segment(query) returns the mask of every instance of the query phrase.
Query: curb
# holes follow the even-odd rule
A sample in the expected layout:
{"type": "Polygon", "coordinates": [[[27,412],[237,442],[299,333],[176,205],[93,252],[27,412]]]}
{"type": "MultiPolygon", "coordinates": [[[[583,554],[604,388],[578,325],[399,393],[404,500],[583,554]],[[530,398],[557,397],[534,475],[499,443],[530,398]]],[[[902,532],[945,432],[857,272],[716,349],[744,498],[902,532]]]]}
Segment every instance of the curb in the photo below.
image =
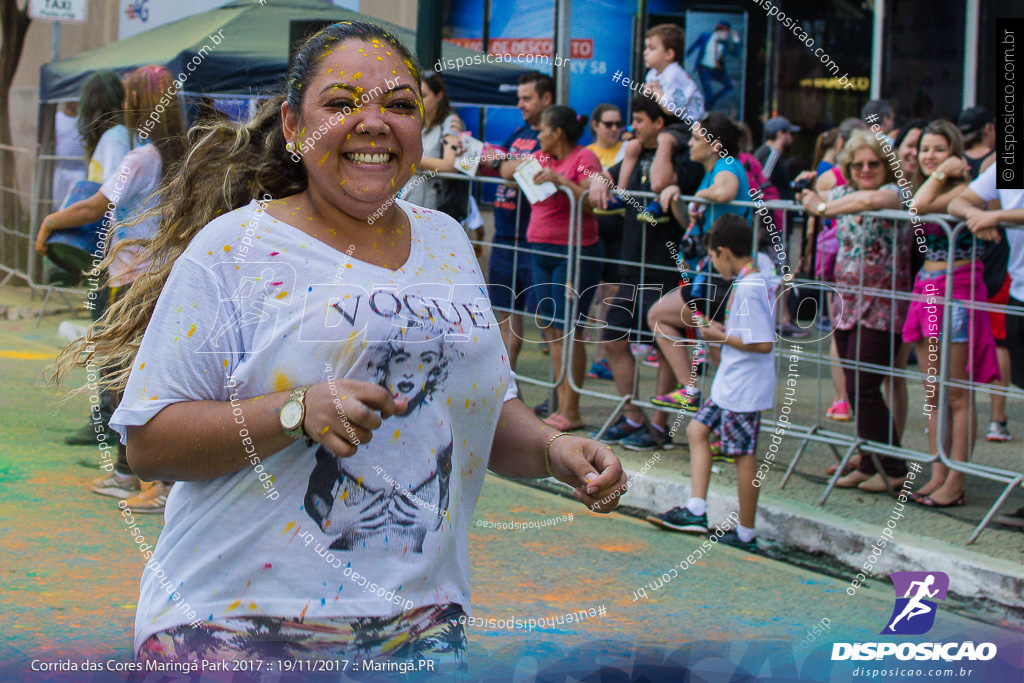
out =
{"type": "MultiPolygon", "coordinates": [[[[970,601],[990,601],[998,604],[1004,620],[1019,621],[1002,610],[1019,613],[1024,592],[1024,566],[1008,561],[988,556],[932,538],[926,539],[926,543],[901,538],[897,527],[895,542],[887,543],[868,578],[886,582],[888,573],[899,571],[942,571],[948,575],[950,592],[970,601]]],[[[871,547],[878,539],[886,520],[877,525],[848,520],[813,506],[765,497],[758,501],[758,532],[761,537],[787,550],[823,555],[842,564],[851,582],[869,556],[871,547]]],[[[634,516],[664,512],[668,507],[664,501],[686,501],[689,497],[690,483],[663,479],[647,474],[640,477],[621,499],[621,505],[634,508],[640,512],[634,516]]],[[[708,517],[712,523],[728,516],[738,505],[736,496],[717,492],[712,488],[707,495],[708,517]]],[[[571,488],[551,479],[539,480],[515,480],[520,483],[571,498],[571,488]]],[[[627,478],[635,474],[634,470],[627,470],[627,478]]]]}

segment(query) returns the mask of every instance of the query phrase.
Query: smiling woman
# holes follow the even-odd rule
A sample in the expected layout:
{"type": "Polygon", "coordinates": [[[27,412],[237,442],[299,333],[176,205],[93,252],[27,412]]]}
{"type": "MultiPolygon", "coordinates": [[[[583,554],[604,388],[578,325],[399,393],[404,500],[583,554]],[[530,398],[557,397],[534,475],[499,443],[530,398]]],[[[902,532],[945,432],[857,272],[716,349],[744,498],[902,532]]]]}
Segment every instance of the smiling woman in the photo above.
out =
{"type": "Polygon", "coordinates": [[[149,572],[142,577],[134,648],[141,659],[163,661],[262,659],[433,660],[439,669],[465,666],[466,636],[458,617],[469,613],[468,528],[487,468],[508,477],[537,478],[552,475],[576,488],[575,497],[605,513],[616,505],[597,502],[624,487],[625,477],[612,451],[596,442],[555,433],[519,400],[476,257],[460,224],[443,214],[394,199],[421,160],[422,107],[416,61],[392,35],[371,24],[342,22],[320,31],[298,49],[284,95],[272,100],[244,125],[218,121],[191,129],[188,153],[161,190],[152,267],[84,339],[67,347],[59,362],[58,378],[80,363],[122,361],[130,369],[102,380],[125,395],[110,424],[127,442],[129,463],[142,478],[178,481],[167,500],[165,527],[153,554],[201,619],[195,632],[166,603],[166,587],[149,572]],[[248,460],[257,451],[281,497],[269,502],[248,460]],[[378,593],[354,590],[343,571],[369,578],[387,594],[403,596],[402,609],[378,593]],[[311,131],[322,131],[314,150],[295,163],[289,155],[311,131]],[[330,564],[292,540],[313,537],[330,564]]]}

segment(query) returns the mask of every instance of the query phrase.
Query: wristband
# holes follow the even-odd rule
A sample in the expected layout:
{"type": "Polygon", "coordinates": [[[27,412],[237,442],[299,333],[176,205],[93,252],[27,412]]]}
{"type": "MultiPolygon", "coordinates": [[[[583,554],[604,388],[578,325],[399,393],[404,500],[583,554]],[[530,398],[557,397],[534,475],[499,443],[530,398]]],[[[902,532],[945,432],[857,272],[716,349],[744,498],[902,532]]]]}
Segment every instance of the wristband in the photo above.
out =
{"type": "Polygon", "coordinates": [[[545,446],[544,455],[546,470],[551,478],[556,478],[551,468],[550,461],[550,447],[555,440],[560,437],[570,435],[567,433],[562,432],[554,435],[548,439],[545,446]]]}

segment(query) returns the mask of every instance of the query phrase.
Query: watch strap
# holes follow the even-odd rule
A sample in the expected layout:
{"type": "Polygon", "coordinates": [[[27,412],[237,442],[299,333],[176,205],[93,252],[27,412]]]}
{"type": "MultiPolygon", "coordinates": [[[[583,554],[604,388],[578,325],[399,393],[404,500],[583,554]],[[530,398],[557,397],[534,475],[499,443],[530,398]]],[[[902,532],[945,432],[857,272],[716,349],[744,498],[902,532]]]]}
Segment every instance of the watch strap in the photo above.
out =
{"type": "Polygon", "coordinates": [[[302,410],[302,414],[297,427],[293,429],[285,428],[282,422],[282,429],[286,435],[295,440],[305,439],[308,447],[313,443],[304,429],[305,409],[304,398],[307,391],[310,387],[310,385],[294,388],[285,403],[294,401],[298,402],[302,410]]]}

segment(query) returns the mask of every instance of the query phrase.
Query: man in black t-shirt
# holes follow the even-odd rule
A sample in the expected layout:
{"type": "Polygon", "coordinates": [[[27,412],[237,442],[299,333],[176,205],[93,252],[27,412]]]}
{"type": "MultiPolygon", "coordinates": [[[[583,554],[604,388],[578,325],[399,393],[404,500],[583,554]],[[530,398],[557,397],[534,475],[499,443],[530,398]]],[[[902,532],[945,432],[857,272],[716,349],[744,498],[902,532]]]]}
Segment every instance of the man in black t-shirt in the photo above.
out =
{"type": "MultiPolygon", "coordinates": [[[[630,395],[636,362],[630,350],[630,342],[651,343],[654,339],[647,324],[647,313],[657,300],[678,286],[680,278],[674,255],[685,230],[667,210],[659,214],[648,213],[643,209],[653,201],[648,198],[626,198],[620,255],[608,255],[637,265],[619,265],[620,283],[617,295],[610,299],[602,343],[619,395],[630,395]]],[[[668,122],[668,117],[650,98],[638,97],[631,102],[633,129],[642,146],[642,152],[625,189],[630,192],[658,192],[664,188],[651,184],[654,176],[680,186],[682,194],[694,194],[704,174],[703,167],[690,160],[687,145],[677,145],[668,168],[660,167],[664,160],[657,156],[657,138],[668,122]]],[[[604,443],[619,443],[630,450],[649,450],[672,447],[671,437],[666,433],[668,413],[656,412],[652,420],[655,435],[645,429],[643,413],[637,407],[626,405],[618,421],[600,436],[604,443]]],[[[591,180],[589,199],[595,207],[605,208],[615,178],[620,177],[617,165],[591,180]]],[[[662,362],[658,368],[657,390],[660,395],[674,389],[675,379],[667,363],[662,362]]]]}

